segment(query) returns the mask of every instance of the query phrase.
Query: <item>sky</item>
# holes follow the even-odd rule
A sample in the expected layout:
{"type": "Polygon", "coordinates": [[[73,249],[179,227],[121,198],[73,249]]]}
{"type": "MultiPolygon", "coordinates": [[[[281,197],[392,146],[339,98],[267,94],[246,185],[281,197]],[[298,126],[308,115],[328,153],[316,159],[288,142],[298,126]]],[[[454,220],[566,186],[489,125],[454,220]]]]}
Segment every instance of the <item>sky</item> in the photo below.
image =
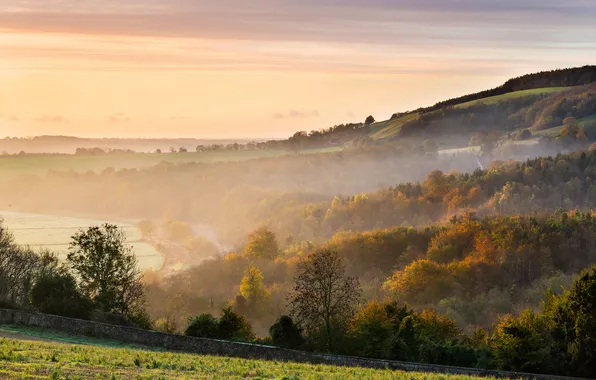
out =
{"type": "Polygon", "coordinates": [[[544,70],[596,64],[596,0],[218,0],[0,0],[0,136],[67,135],[86,137],[195,137],[200,138],[243,137],[286,137],[298,130],[314,130],[348,122],[361,122],[371,113],[377,120],[387,119],[394,113],[431,105],[441,100],[498,86],[511,77],[544,70]]]}

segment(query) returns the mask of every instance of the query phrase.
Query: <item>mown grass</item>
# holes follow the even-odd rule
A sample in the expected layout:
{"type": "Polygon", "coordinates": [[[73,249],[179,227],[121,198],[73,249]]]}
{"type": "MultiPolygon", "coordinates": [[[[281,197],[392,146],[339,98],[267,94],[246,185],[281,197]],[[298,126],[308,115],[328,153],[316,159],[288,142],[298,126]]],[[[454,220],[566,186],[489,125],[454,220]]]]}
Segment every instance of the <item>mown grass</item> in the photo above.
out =
{"type": "Polygon", "coordinates": [[[126,348],[110,348],[90,346],[15,340],[3,338],[0,341],[0,378],[57,379],[235,379],[415,379],[457,380],[472,379],[474,377],[421,373],[410,373],[387,370],[378,370],[292,363],[194,355],[181,353],[150,351],[126,348]]]}
{"type": "MultiPolygon", "coordinates": [[[[171,153],[153,154],[144,153],[120,155],[88,156],[65,155],[45,156],[6,156],[0,157],[0,178],[12,178],[18,175],[44,175],[51,171],[73,171],[80,172],[93,171],[97,172],[110,167],[117,169],[128,168],[140,168],[154,166],[164,161],[172,163],[187,163],[191,162],[202,163],[231,162],[262,158],[272,158],[295,154],[287,150],[259,150],[254,151],[206,152],[171,153]]],[[[298,153],[302,154],[313,154],[335,152],[343,149],[339,147],[332,147],[328,148],[303,150],[298,153]]]]}
{"type": "Polygon", "coordinates": [[[455,106],[457,108],[467,108],[474,105],[482,103],[485,104],[494,104],[503,101],[507,100],[514,99],[526,96],[547,94],[560,92],[568,89],[572,87],[552,87],[550,88],[544,88],[525,90],[517,91],[501,95],[490,97],[480,99],[460,104],[455,106]]]}

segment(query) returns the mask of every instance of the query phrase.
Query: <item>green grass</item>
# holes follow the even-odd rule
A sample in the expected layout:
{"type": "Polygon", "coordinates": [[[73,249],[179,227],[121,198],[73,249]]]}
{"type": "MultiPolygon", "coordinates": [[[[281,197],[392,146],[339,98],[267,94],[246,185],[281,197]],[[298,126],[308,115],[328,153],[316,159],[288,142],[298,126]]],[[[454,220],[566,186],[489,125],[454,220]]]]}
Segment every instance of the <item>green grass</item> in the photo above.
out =
{"type": "Polygon", "coordinates": [[[554,93],[563,91],[568,89],[571,87],[554,87],[550,88],[543,88],[517,91],[501,95],[490,97],[480,99],[460,104],[455,106],[457,108],[467,108],[474,105],[482,103],[485,104],[494,104],[503,101],[522,97],[532,95],[538,95],[554,93]]]}
{"type": "Polygon", "coordinates": [[[181,353],[159,352],[127,348],[109,348],[92,346],[17,340],[2,338],[0,342],[0,378],[55,379],[192,379],[355,379],[408,379],[455,380],[474,379],[466,376],[420,373],[410,373],[387,370],[378,370],[280,362],[194,355],[181,353]]]}
{"type": "Polygon", "coordinates": [[[419,116],[416,112],[412,114],[408,114],[394,119],[376,123],[371,126],[371,137],[376,140],[382,139],[389,138],[397,134],[405,123],[409,121],[414,120],[419,116]]]}
{"type": "MultiPolygon", "coordinates": [[[[109,348],[140,348],[149,349],[146,347],[142,347],[137,345],[125,343],[113,340],[74,335],[58,331],[41,328],[15,325],[0,325],[0,334],[7,336],[17,335],[25,337],[29,337],[33,339],[50,340],[58,343],[62,343],[97,346],[109,348]]],[[[159,352],[163,350],[155,350],[159,352]]]]}
{"type": "MultiPolygon", "coordinates": [[[[551,128],[538,131],[533,131],[532,133],[534,137],[550,136],[555,137],[553,136],[558,136],[560,132],[563,128],[563,125],[551,128]]],[[[590,116],[579,119],[578,118],[578,123],[582,126],[584,126],[592,122],[596,122],[596,114],[590,116]]]]}
{"type": "MultiPolygon", "coordinates": [[[[126,155],[80,156],[71,155],[53,156],[8,156],[0,157],[0,178],[12,178],[18,175],[44,175],[51,171],[73,171],[80,172],[93,171],[98,172],[110,167],[117,169],[128,168],[140,168],[154,166],[164,161],[172,163],[187,163],[192,162],[203,163],[226,162],[243,161],[253,159],[278,157],[295,154],[286,150],[261,150],[255,151],[207,152],[202,152],[150,154],[142,153],[126,155]]],[[[329,148],[304,150],[300,154],[314,154],[341,151],[341,147],[331,147],[329,148]]]]}

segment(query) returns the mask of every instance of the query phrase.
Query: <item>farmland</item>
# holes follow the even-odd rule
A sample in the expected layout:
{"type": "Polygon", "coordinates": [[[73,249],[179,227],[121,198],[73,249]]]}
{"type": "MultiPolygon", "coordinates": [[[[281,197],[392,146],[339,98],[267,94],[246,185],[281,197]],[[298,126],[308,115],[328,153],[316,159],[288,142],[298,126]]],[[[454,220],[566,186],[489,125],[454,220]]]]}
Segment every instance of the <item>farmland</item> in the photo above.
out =
{"type": "MultiPolygon", "coordinates": [[[[204,163],[243,161],[252,159],[278,157],[294,154],[286,150],[272,150],[267,150],[211,152],[167,153],[158,154],[154,153],[118,154],[113,154],[94,156],[70,155],[20,155],[0,156],[0,179],[13,178],[20,175],[44,175],[51,171],[73,171],[80,172],[93,171],[98,172],[110,167],[115,169],[132,168],[141,168],[153,166],[165,161],[171,163],[187,163],[191,162],[204,163]]],[[[313,154],[340,151],[339,147],[303,150],[299,154],[313,154]]]]}
{"type": "MultiPolygon", "coordinates": [[[[80,229],[95,225],[107,223],[103,220],[48,215],[20,213],[16,212],[0,211],[0,217],[4,219],[4,224],[14,235],[17,243],[35,248],[47,248],[54,252],[63,259],[67,253],[70,237],[80,229]]],[[[140,234],[133,221],[122,221],[114,223],[123,229],[127,236],[128,241],[133,248],[142,269],[159,269],[163,262],[163,258],[154,247],[140,240],[140,234]]]]}
{"type": "Polygon", "coordinates": [[[182,353],[162,352],[129,347],[117,348],[102,346],[21,340],[2,338],[0,342],[0,378],[76,378],[121,379],[137,378],[150,379],[183,379],[187,378],[200,379],[336,379],[410,379],[417,378],[454,380],[473,379],[468,376],[440,375],[419,373],[396,372],[389,370],[379,370],[290,363],[272,361],[250,360],[222,357],[200,356],[182,353]]]}
{"type": "Polygon", "coordinates": [[[455,108],[467,108],[474,105],[482,103],[483,104],[495,104],[503,101],[520,98],[520,97],[538,95],[543,95],[555,93],[570,89],[570,87],[550,87],[548,88],[542,88],[526,90],[517,91],[495,96],[480,99],[456,105],[455,108]]]}

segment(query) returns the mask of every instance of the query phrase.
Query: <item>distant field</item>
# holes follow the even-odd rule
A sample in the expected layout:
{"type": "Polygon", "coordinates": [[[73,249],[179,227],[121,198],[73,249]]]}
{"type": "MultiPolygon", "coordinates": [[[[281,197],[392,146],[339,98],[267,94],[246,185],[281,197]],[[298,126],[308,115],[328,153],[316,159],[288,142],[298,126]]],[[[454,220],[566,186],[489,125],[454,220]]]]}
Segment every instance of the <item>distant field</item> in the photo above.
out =
{"type": "MultiPolygon", "coordinates": [[[[261,150],[259,151],[204,152],[148,154],[141,153],[126,155],[82,156],[69,155],[55,156],[10,156],[0,157],[0,178],[10,178],[24,174],[45,175],[49,171],[72,171],[81,172],[90,171],[100,171],[110,167],[117,169],[126,168],[140,168],[154,166],[164,161],[172,163],[181,163],[194,162],[203,163],[224,162],[243,161],[252,159],[283,156],[295,154],[286,150],[261,150]]],[[[312,154],[333,152],[343,150],[337,146],[329,148],[306,150],[299,152],[303,154],[312,154]]]]}
{"type": "MultiPolygon", "coordinates": [[[[544,136],[557,136],[563,128],[563,126],[557,126],[559,127],[555,127],[538,131],[534,131],[532,132],[533,136],[539,137],[544,136]]],[[[578,118],[578,123],[583,126],[591,122],[596,122],[596,115],[592,115],[587,117],[579,119],[578,118]]]]}
{"type": "Polygon", "coordinates": [[[23,340],[1,338],[0,343],[0,378],[55,379],[69,378],[74,379],[90,378],[99,379],[280,379],[402,379],[456,380],[473,379],[475,377],[422,373],[409,373],[397,371],[339,367],[324,365],[313,365],[220,357],[202,356],[180,353],[160,352],[130,348],[114,348],[23,340]]]}
{"type": "Polygon", "coordinates": [[[419,115],[415,113],[406,115],[390,120],[377,123],[372,126],[373,130],[371,133],[371,137],[376,140],[381,139],[388,138],[393,136],[397,134],[401,128],[406,122],[416,119],[419,115]]]}
{"type": "MultiPolygon", "coordinates": [[[[87,228],[91,226],[107,223],[103,220],[68,217],[52,215],[22,213],[5,211],[0,211],[0,218],[4,219],[4,224],[15,237],[15,241],[19,244],[31,246],[33,248],[46,248],[58,254],[61,259],[65,258],[72,235],[82,228],[87,228]]],[[[152,245],[139,241],[141,236],[138,228],[134,225],[134,221],[124,221],[116,223],[126,233],[128,242],[132,247],[142,269],[160,269],[163,263],[163,257],[152,245]]]]}
{"type": "Polygon", "coordinates": [[[467,108],[473,105],[482,103],[485,104],[494,104],[503,101],[522,97],[532,95],[538,95],[554,93],[563,91],[568,89],[571,87],[554,87],[550,88],[543,88],[527,90],[518,91],[505,94],[476,100],[460,104],[455,106],[457,108],[467,108]]]}

